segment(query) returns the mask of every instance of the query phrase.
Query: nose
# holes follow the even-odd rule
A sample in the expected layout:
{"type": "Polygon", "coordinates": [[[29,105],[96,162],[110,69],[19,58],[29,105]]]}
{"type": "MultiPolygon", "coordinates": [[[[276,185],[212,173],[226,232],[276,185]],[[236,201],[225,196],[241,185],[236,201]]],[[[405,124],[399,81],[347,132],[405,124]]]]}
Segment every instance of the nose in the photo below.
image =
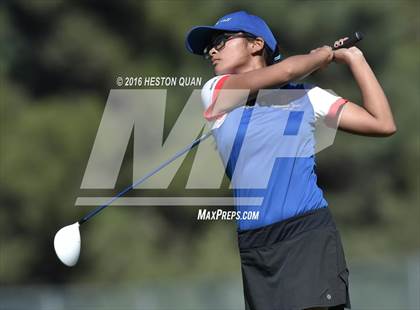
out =
{"type": "Polygon", "coordinates": [[[213,47],[212,47],[209,52],[210,57],[211,56],[215,55],[218,51],[213,47]]]}

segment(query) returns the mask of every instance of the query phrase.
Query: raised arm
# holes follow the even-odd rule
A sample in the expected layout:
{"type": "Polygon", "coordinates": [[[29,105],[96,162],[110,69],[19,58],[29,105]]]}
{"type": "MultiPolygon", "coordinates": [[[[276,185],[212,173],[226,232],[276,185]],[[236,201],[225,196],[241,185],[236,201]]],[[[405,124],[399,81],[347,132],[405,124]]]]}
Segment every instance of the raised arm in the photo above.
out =
{"type": "Polygon", "coordinates": [[[333,55],[332,49],[328,45],[314,50],[310,54],[292,56],[276,64],[240,74],[234,74],[229,76],[223,83],[222,90],[228,91],[221,91],[215,100],[211,108],[211,115],[216,116],[227,112],[241,105],[244,105],[249,94],[254,95],[261,89],[268,89],[277,86],[286,84],[291,81],[300,79],[325,66],[331,62],[333,55]],[[233,92],[227,90],[244,90],[233,92]]]}
{"type": "Polygon", "coordinates": [[[356,134],[371,136],[390,136],[396,132],[396,127],[390,106],[382,88],[375,75],[366,60],[362,52],[356,47],[352,47],[348,49],[340,49],[334,52],[334,58],[336,62],[347,64],[351,71],[360,90],[362,97],[362,106],[356,104],[352,102],[347,102],[344,106],[340,116],[338,127],[342,130],[356,134]]]}

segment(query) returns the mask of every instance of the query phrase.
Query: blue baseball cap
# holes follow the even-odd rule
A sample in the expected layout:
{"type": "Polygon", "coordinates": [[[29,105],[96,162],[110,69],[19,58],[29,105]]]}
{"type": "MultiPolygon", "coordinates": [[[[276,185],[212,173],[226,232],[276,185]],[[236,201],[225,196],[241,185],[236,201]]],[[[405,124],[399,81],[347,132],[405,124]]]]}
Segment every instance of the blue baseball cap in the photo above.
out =
{"type": "Polygon", "coordinates": [[[281,57],[278,51],[278,46],[277,41],[270,29],[263,19],[257,16],[249,14],[245,11],[239,11],[237,12],[231,13],[222,17],[216,22],[214,26],[197,26],[192,28],[188,33],[186,37],[185,44],[188,51],[194,54],[202,55],[204,54],[204,50],[211,42],[212,36],[216,33],[221,31],[236,32],[246,32],[258,37],[264,38],[265,43],[272,53],[274,61],[278,61],[281,57]]]}

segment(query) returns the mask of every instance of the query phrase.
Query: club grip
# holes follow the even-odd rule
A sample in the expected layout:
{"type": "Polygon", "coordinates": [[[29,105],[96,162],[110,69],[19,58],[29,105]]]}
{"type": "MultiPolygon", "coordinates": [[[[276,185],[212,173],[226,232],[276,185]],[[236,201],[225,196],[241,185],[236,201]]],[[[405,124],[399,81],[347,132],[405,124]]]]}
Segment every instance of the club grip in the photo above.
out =
{"type": "MultiPolygon", "coordinates": [[[[341,46],[331,48],[334,50],[336,50],[340,48],[348,48],[355,45],[358,42],[363,39],[364,35],[360,32],[356,32],[350,36],[347,37],[349,38],[345,40],[341,46]]],[[[334,44],[331,45],[334,46],[334,44]]]]}

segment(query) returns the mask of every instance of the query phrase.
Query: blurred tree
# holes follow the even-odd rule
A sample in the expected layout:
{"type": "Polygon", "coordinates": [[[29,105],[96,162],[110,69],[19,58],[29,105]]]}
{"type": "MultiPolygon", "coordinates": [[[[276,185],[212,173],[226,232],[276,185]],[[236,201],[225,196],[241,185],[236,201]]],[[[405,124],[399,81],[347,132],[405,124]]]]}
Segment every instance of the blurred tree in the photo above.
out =
{"type": "MultiPolygon", "coordinates": [[[[346,1],[257,2],[131,1],[116,2],[110,1],[11,1],[1,3],[0,18],[0,125],[1,132],[0,227],[1,245],[0,278],[4,283],[81,281],[85,282],[136,281],[165,277],[196,276],[210,277],[228,273],[239,274],[239,264],[235,243],[235,223],[196,222],[196,208],[111,208],[83,230],[83,245],[82,258],[77,268],[70,271],[58,262],[53,251],[52,242],[55,231],[88,210],[73,208],[105,102],[117,76],[211,76],[210,68],[200,58],[187,54],[183,41],[186,33],[193,25],[214,23],[218,17],[234,10],[245,9],[266,19],[278,37],[281,46],[287,54],[304,53],[317,46],[332,42],[336,38],[356,30],[366,32],[366,38],[360,45],[388,95],[397,120],[399,133],[388,139],[363,138],[339,132],[334,146],[318,154],[319,182],[342,229],[349,258],[377,258],[408,253],[419,249],[419,99],[420,65],[419,60],[420,20],[418,1],[346,1]]],[[[360,96],[347,68],[333,64],[326,71],[317,73],[308,80],[359,103],[360,96]]],[[[167,133],[193,88],[172,90],[165,128],[167,133]]],[[[130,167],[127,163],[121,173],[121,180],[131,180],[130,167]]]]}

